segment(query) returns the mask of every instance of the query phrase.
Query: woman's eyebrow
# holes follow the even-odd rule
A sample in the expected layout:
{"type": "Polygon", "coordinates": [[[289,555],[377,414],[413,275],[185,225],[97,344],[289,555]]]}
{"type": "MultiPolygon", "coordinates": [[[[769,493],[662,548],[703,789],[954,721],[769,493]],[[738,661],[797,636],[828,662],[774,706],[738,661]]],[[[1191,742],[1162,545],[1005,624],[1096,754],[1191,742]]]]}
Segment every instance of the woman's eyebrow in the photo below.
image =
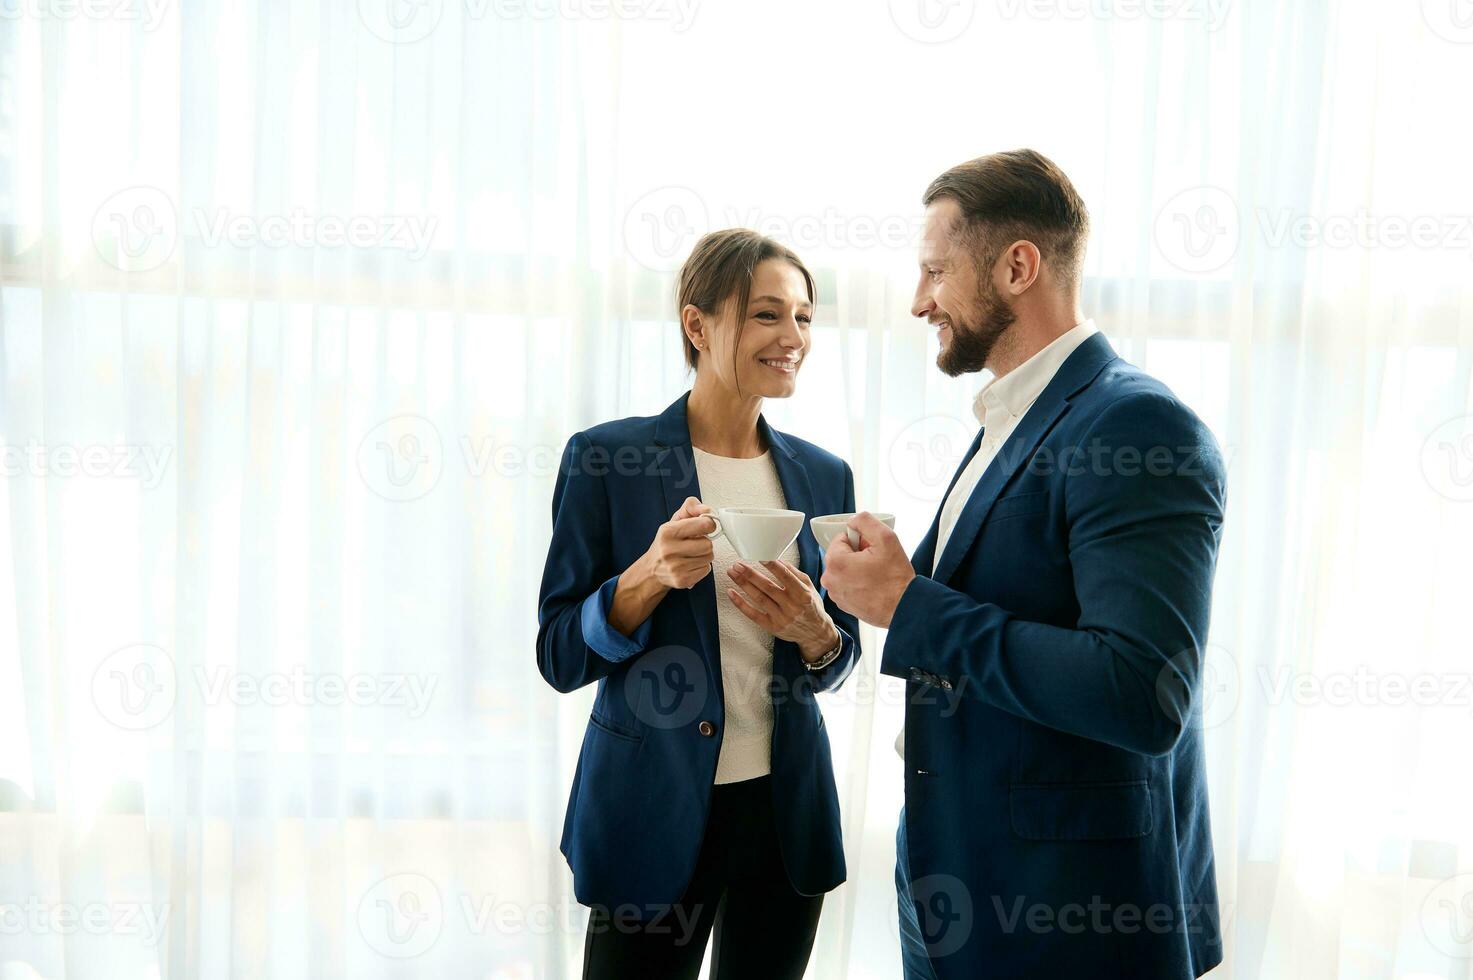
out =
{"type": "MultiPolygon", "coordinates": [[[[765,295],[754,298],[751,302],[755,303],[766,302],[771,302],[781,304],[787,302],[782,298],[770,295],[765,295]]],[[[808,306],[812,304],[806,299],[800,301],[800,305],[808,306]]]]}

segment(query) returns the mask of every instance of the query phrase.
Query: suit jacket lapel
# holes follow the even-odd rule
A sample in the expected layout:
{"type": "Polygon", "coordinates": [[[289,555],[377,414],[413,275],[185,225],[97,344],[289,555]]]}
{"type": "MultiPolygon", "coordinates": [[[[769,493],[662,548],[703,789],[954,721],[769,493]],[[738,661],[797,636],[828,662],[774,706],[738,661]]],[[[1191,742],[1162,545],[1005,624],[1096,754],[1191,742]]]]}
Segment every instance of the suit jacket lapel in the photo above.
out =
{"type": "Polygon", "coordinates": [[[1054,423],[1068,408],[1067,402],[1044,406],[1042,397],[1027,413],[984,472],[959,516],[935,569],[934,580],[946,583],[964,555],[968,551],[1000,492],[1020,466],[1028,459],[1054,423]]]}
{"type": "Polygon", "coordinates": [[[1040,443],[1058,420],[1069,408],[1069,398],[1091,382],[1115,355],[1104,335],[1096,333],[1083,342],[1064,362],[982,475],[958,519],[935,569],[934,580],[946,583],[969,550],[994,503],[1015,472],[1029,460],[1040,443]]]}

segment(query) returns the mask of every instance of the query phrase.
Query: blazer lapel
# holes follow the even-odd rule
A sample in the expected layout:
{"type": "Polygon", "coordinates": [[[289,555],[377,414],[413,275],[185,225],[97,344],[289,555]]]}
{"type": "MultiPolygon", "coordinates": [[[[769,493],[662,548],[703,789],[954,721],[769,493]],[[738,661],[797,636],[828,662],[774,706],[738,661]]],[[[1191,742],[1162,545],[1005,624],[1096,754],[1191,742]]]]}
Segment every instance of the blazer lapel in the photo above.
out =
{"type": "Polygon", "coordinates": [[[1015,472],[1029,460],[1042,440],[1069,408],[1069,398],[1091,382],[1109,361],[1116,356],[1103,334],[1096,333],[1086,340],[1068,357],[984,472],[960,515],[936,567],[934,577],[937,582],[947,582],[969,550],[994,503],[1015,472]]]}
{"type": "Polygon", "coordinates": [[[822,574],[820,553],[807,519],[814,516],[811,484],[806,469],[798,459],[796,451],[782,435],[771,428],[763,417],[759,416],[758,427],[771,450],[772,457],[788,509],[805,513],[805,519],[797,538],[799,553],[799,568],[816,583],[822,574]]]}
{"type": "MultiPolygon", "coordinates": [[[[701,493],[693,456],[687,416],[688,391],[665,410],[657,420],[655,436],[656,446],[655,463],[660,477],[666,515],[673,515],[690,495],[700,498],[701,493]]],[[[714,575],[708,575],[686,592],[704,651],[719,691],[721,680],[714,575]]]]}

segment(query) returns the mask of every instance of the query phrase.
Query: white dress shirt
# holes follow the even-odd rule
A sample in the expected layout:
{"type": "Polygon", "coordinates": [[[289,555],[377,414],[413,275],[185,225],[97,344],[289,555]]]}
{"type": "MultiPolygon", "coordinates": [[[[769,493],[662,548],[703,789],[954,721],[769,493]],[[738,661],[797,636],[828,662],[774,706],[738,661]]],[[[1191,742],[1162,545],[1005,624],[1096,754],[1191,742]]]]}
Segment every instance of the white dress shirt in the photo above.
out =
{"type": "MultiPolygon", "coordinates": [[[[1016,368],[1004,375],[985,382],[974,399],[973,410],[983,430],[983,437],[977,451],[969,461],[943,503],[939,519],[937,540],[933,558],[933,575],[959,518],[977,485],[1008,439],[1069,356],[1086,340],[1098,331],[1092,319],[1086,319],[1053,341],[1016,368]]],[[[903,729],[895,742],[897,752],[904,758],[904,734],[903,729]]]]}

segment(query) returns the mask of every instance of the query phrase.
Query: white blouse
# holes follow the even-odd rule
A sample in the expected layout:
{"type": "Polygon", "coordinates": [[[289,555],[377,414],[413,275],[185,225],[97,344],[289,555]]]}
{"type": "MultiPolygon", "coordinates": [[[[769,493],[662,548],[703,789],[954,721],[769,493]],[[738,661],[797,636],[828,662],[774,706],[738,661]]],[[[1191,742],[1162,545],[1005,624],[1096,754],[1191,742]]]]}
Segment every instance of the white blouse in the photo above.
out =
{"type": "MultiPolygon", "coordinates": [[[[774,637],[737,610],[726,591],[736,587],[730,577],[731,565],[740,559],[723,535],[712,541],[720,647],[719,654],[724,694],[725,726],[715,778],[717,785],[760,777],[769,773],[773,716],[770,691],[774,637]]],[[[703,503],[715,508],[740,506],[786,509],[787,504],[769,451],[753,458],[722,457],[692,447],[703,503]]],[[[780,557],[797,566],[799,557],[795,540],[780,557]]]]}

